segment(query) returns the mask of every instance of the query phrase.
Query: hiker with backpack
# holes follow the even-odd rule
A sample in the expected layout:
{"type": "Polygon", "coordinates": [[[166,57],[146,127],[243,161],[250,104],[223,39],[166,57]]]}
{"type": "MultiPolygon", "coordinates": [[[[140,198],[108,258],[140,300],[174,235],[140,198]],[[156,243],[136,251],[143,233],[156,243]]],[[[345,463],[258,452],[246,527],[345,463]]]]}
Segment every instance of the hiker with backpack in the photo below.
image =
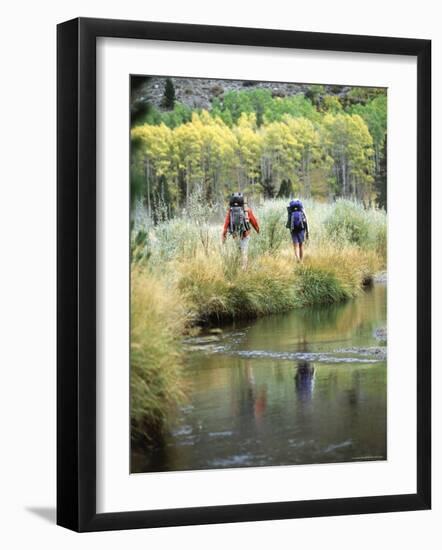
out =
{"type": "Polygon", "coordinates": [[[288,216],[286,227],[290,230],[296,259],[299,261],[303,261],[303,246],[304,240],[309,238],[309,233],[308,220],[302,202],[298,199],[292,200],[287,208],[288,216]]]}
{"type": "Polygon", "coordinates": [[[245,205],[243,194],[238,192],[231,195],[222,233],[222,241],[225,242],[227,235],[227,231],[235,239],[239,239],[239,245],[242,256],[242,266],[243,270],[247,269],[248,259],[247,255],[251,228],[252,226],[258,234],[259,232],[259,224],[251,208],[245,205]]]}

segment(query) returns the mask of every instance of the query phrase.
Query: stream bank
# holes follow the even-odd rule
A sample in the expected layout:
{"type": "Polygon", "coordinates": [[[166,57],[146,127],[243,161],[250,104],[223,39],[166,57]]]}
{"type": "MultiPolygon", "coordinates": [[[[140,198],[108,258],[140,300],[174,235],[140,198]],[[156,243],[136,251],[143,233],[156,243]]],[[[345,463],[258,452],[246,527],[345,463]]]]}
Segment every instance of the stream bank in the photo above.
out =
{"type": "Polygon", "coordinates": [[[375,336],[386,324],[386,285],[377,283],[355,299],[344,303],[318,307],[310,307],[248,321],[240,321],[223,328],[222,332],[209,333],[186,339],[187,352],[184,372],[190,391],[188,401],[181,406],[161,445],[154,447],[133,446],[131,472],[207,469],[213,468],[351,461],[386,459],[386,347],[375,336]]]}

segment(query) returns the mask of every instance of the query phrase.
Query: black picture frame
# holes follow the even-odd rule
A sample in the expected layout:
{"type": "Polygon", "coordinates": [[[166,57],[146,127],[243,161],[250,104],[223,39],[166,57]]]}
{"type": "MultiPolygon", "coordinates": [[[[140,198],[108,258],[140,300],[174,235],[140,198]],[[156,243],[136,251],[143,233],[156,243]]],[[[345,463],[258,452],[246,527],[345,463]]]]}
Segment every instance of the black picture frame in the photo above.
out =
{"type": "Polygon", "coordinates": [[[431,303],[430,285],[431,269],[431,41],[417,39],[345,35],[263,29],[81,18],[59,24],[57,30],[57,143],[58,215],[57,274],[57,524],[78,532],[309,517],[430,509],[431,503],[431,303]],[[96,259],[96,37],[109,37],[271,47],[413,56],[417,58],[417,185],[419,190],[417,208],[417,396],[417,493],[367,497],[217,506],[110,513],[96,512],[96,259]]]}

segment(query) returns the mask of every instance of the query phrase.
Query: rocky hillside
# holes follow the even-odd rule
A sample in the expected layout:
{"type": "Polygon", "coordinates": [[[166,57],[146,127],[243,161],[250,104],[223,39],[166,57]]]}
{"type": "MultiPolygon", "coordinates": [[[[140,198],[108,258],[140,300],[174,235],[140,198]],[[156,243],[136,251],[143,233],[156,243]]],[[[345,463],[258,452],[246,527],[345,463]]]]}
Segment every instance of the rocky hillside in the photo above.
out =
{"type": "MultiPolygon", "coordinates": [[[[175,89],[176,100],[193,109],[198,108],[209,109],[215,97],[221,98],[227,91],[238,90],[269,89],[274,97],[283,97],[306,93],[312,86],[307,84],[229,80],[215,79],[184,78],[172,78],[175,89]]],[[[148,102],[158,108],[162,108],[161,103],[163,98],[166,78],[162,77],[149,77],[138,83],[133,95],[133,102],[138,103],[148,102]]],[[[345,96],[351,88],[346,86],[328,85],[323,87],[323,94],[345,96]]]]}

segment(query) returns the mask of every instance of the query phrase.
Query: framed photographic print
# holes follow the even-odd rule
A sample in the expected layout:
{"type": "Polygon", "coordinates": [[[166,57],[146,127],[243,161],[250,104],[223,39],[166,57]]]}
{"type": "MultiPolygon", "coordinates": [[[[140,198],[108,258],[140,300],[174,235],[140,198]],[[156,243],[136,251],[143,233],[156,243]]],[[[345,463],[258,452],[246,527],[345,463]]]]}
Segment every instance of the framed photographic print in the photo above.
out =
{"type": "Polygon", "coordinates": [[[428,509],[431,505],[430,178],[430,40],[79,18],[58,25],[58,432],[57,523],[76,532],[428,509]]]}

